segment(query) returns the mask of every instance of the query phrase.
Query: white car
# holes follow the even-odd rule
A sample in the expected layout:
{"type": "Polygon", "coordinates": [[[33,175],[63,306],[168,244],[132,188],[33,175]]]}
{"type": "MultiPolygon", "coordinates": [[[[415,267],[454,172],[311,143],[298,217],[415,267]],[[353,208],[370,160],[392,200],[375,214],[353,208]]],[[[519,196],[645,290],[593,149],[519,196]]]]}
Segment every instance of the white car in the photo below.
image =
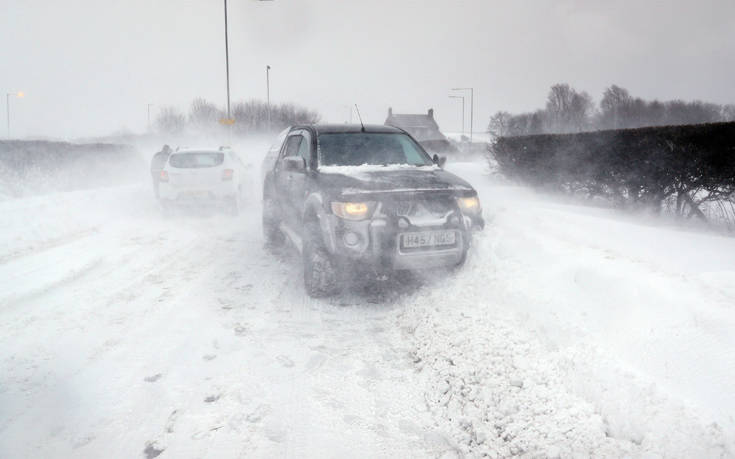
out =
{"type": "Polygon", "coordinates": [[[228,148],[220,146],[220,149],[192,149],[178,150],[170,155],[161,172],[159,185],[160,201],[165,211],[178,206],[203,205],[223,205],[234,214],[238,214],[245,187],[245,166],[236,153],[228,148]]]}

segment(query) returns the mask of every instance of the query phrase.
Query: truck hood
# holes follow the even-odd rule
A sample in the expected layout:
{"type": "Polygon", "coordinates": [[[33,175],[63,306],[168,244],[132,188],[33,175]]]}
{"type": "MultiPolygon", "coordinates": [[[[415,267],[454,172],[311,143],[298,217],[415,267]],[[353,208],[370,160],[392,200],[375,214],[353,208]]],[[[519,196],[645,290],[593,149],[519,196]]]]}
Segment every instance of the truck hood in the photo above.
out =
{"type": "Polygon", "coordinates": [[[319,180],[321,185],[343,195],[360,194],[445,191],[460,195],[475,191],[469,183],[453,174],[435,166],[416,167],[412,166],[327,166],[320,168],[319,180]]]}

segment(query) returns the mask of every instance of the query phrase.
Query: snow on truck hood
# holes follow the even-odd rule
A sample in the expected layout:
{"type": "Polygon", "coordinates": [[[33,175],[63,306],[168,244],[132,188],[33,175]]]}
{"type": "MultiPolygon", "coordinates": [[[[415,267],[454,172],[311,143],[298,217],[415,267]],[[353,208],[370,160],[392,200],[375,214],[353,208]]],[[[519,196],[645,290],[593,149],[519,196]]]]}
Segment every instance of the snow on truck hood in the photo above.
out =
{"type": "Polygon", "coordinates": [[[350,166],[336,165],[320,166],[319,171],[323,173],[350,175],[356,175],[374,172],[399,171],[430,171],[441,170],[437,165],[421,166],[406,164],[377,165],[369,164],[361,164],[363,165],[350,166]]]}
{"type": "Polygon", "coordinates": [[[329,181],[331,186],[342,188],[342,194],[378,193],[432,191],[473,191],[472,186],[461,178],[435,165],[426,166],[398,165],[389,165],[385,166],[364,164],[359,166],[321,166],[318,171],[329,181]]]}

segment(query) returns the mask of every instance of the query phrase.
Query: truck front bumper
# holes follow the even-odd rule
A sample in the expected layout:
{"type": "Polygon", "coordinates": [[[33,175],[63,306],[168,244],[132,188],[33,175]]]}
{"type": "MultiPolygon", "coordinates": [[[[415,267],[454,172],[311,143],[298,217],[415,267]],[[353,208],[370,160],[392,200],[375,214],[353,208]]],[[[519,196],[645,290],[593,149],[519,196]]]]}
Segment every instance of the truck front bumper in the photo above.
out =
{"type": "Polygon", "coordinates": [[[331,253],[350,265],[358,267],[369,267],[375,270],[415,270],[457,266],[463,261],[471,242],[472,230],[482,228],[482,220],[477,221],[469,218],[448,218],[444,221],[422,226],[414,225],[400,217],[375,218],[364,221],[346,221],[334,215],[327,215],[321,223],[326,238],[325,245],[331,253]],[[402,242],[402,237],[408,233],[430,233],[428,232],[454,233],[454,243],[417,248],[406,248],[402,242]]]}

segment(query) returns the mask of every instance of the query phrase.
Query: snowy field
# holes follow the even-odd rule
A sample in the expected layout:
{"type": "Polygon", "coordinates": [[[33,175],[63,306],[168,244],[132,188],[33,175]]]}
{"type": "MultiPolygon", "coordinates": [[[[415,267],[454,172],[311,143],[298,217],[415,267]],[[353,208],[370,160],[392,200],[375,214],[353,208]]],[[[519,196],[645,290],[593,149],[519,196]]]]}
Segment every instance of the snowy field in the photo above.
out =
{"type": "Polygon", "coordinates": [[[368,284],[364,290],[325,300],[312,300],[304,294],[298,257],[288,252],[273,255],[264,249],[260,228],[259,184],[253,183],[248,213],[239,217],[202,213],[163,218],[155,204],[149,182],[0,201],[0,458],[31,457],[383,457],[531,456],[536,457],[733,457],[735,445],[735,239],[641,221],[603,209],[566,204],[491,177],[481,161],[447,165],[478,188],[488,226],[477,238],[466,268],[451,277],[368,284]]]}

